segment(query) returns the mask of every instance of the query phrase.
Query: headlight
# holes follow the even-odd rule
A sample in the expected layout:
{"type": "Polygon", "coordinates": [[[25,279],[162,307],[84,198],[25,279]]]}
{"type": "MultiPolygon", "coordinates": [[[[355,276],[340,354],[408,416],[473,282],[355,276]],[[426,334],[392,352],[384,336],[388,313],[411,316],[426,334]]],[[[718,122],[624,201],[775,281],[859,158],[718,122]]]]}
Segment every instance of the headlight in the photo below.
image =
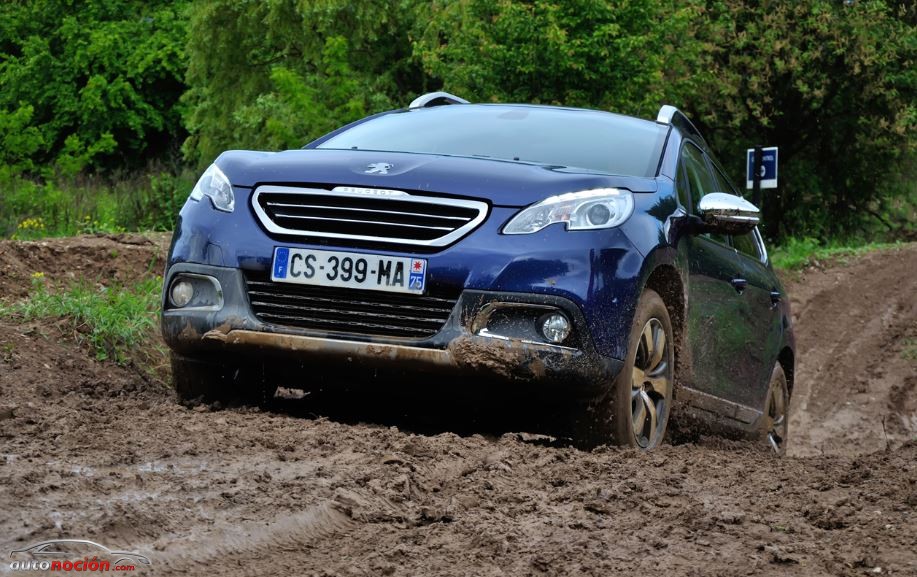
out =
{"type": "Polygon", "coordinates": [[[191,200],[200,201],[205,196],[209,196],[215,209],[231,213],[234,209],[234,196],[231,184],[229,180],[216,164],[211,164],[200,178],[194,187],[190,195],[191,200]]]}
{"type": "Polygon", "coordinates": [[[621,224],[632,214],[634,206],[632,194],[626,190],[607,188],[565,194],[550,197],[526,208],[510,220],[503,230],[503,234],[528,234],[536,232],[554,223],[566,222],[566,229],[572,231],[610,228],[621,224]]]}

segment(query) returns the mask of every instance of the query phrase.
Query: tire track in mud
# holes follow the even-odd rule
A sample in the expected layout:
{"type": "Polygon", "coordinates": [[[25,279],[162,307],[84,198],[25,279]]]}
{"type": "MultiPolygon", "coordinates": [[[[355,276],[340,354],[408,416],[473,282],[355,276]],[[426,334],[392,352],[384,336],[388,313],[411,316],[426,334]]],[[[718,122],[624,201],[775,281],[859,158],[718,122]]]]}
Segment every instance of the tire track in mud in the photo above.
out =
{"type": "MultiPolygon", "coordinates": [[[[444,503],[427,497],[454,488],[454,482],[481,470],[496,471],[494,486],[509,489],[511,467],[506,463],[511,454],[504,450],[488,453],[478,460],[461,457],[437,458],[436,444],[421,436],[412,436],[405,442],[397,442],[391,451],[382,455],[366,455],[360,464],[365,471],[361,478],[370,480],[365,488],[352,485],[337,487],[330,498],[296,513],[284,513],[268,522],[246,521],[231,525],[225,519],[215,522],[213,528],[197,525],[187,537],[162,536],[152,545],[141,546],[157,559],[157,570],[169,573],[190,574],[205,569],[216,574],[263,575],[276,556],[284,557],[292,554],[292,558],[279,561],[279,566],[294,572],[315,568],[296,564],[295,558],[307,551],[333,549],[335,543],[354,533],[378,530],[388,532],[395,528],[403,530],[452,521],[457,505],[451,496],[444,503]],[[387,474],[394,470],[401,472],[393,477],[387,474]],[[373,479],[386,480],[382,485],[373,479]]],[[[353,459],[332,457],[328,465],[346,472],[353,459]]]]}
{"type": "Polygon", "coordinates": [[[310,508],[266,523],[262,521],[240,523],[231,527],[221,528],[171,542],[167,548],[153,555],[156,560],[156,572],[167,571],[192,574],[206,570],[216,564],[238,568],[237,575],[262,575],[271,574],[269,568],[273,557],[288,551],[300,551],[314,545],[319,540],[331,538],[351,528],[356,524],[346,512],[346,506],[334,501],[327,501],[310,508]]]}
{"type": "Polygon", "coordinates": [[[819,454],[856,454],[883,449],[916,437],[914,406],[906,403],[890,403],[891,395],[917,376],[917,365],[903,352],[917,330],[917,245],[906,245],[901,248],[867,254],[846,265],[804,271],[799,279],[789,282],[797,337],[797,375],[791,410],[789,455],[808,456],[819,454]]]}

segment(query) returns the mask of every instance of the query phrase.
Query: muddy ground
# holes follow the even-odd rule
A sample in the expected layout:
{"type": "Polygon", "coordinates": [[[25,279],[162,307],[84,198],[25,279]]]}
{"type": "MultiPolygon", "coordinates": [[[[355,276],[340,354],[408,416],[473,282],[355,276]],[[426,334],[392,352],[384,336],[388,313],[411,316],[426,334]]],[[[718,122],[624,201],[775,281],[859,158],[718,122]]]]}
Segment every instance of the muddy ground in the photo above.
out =
{"type": "MultiPolygon", "coordinates": [[[[469,431],[460,414],[418,424],[377,410],[356,418],[343,407],[319,411],[305,399],[288,399],[269,409],[180,407],[162,385],[137,369],[96,361],[61,323],[0,321],[0,561],[0,572],[9,571],[8,551],[48,538],[83,538],[148,555],[156,575],[699,575],[917,575],[917,244],[850,260],[822,264],[787,278],[797,323],[800,363],[793,403],[790,455],[780,460],[748,443],[702,438],[696,443],[666,446],[648,455],[612,448],[586,453],[529,435],[487,428],[469,431]]],[[[79,275],[93,282],[129,281],[161,271],[167,237],[128,235],[54,240],[35,243],[0,242],[0,299],[27,298],[31,274],[42,271],[53,284],[79,275]]]]}

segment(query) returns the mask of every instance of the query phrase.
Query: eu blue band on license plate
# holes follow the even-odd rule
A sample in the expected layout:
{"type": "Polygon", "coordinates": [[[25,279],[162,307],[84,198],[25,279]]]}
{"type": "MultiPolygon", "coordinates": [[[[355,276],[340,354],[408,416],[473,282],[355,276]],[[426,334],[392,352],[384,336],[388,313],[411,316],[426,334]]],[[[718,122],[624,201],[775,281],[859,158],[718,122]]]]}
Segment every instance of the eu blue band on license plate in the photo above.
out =
{"type": "Polygon", "coordinates": [[[334,251],[306,249],[276,246],[271,271],[271,279],[276,282],[321,286],[420,294],[426,290],[427,259],[334,251]]]}
{"type": "Polygon", "coordinates": [[[287,270],[289,259],[289,249],[285,247],[278,247],[276,251],[273,270],[273,276],[279,279],[285,279],[287,276],[287,270]]]}

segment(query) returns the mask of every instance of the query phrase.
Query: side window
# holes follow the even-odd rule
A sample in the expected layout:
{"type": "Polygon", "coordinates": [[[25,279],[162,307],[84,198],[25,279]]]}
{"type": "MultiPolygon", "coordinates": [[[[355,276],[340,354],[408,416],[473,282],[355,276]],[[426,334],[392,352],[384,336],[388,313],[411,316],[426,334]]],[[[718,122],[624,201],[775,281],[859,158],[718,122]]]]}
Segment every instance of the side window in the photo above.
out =
{"type": "Polygon", "coordinates": [[[716,166],[714,166],[714,174],[716,179],[717,185],[717,191],[737,196],[742,196],[738,194],[738,193],[732,185],[728,180],[716,166]]]}
{"type": "MultiPolygon", "coordinates": [[[[739,252],[760,261],[763,256],[759,248],[755,232],[752,231],[743,235],[731,235],[730,237],[732,246],[739,252]]],[[[714,173],[719,191],[737,196],[741,196],[719,169],[718,167],[714,166],[714,173]]]]}
{"type": "Polygon", "coordinates": [[[690,206],[688,202],[688,198],[690,193],[690,189],[685,173],[684,163],[680,162],[677,169],[676,187],[676,191],[679,202],[684,207],[686,211],[689,210],[690,206]]]}
{"type": "Polygon", "coordinates": [[[762,256],[760,252],[754,230],[743,235],[734,235],[731,237],[733,246],[737,251],[755,259],[756,260],[761,260],[762,256]]]}
{"type": "Polygon", "coordinates": [[[707,194],[712,192],[716,192],[716,185],[710,173],[705,159],[701,150],[688,142],[684,147],[682,151],[682,156],[691,193],[692,207],[692,212],[697,214],[697,208],[702,197],[707,194]]]}
{"type": "MultiPolygon", "coordinates": [[[[703,152],[693,144],[687,143],[682,150],[682,158],[690,191],[692,213],[696,214],[701,198],[705,195],[717,191],[717,185],[709,169],[703,152]]],[[[724,235],[707,233],[702,236],[724,244],[728,244],[728,238],[724,235]]]]}

